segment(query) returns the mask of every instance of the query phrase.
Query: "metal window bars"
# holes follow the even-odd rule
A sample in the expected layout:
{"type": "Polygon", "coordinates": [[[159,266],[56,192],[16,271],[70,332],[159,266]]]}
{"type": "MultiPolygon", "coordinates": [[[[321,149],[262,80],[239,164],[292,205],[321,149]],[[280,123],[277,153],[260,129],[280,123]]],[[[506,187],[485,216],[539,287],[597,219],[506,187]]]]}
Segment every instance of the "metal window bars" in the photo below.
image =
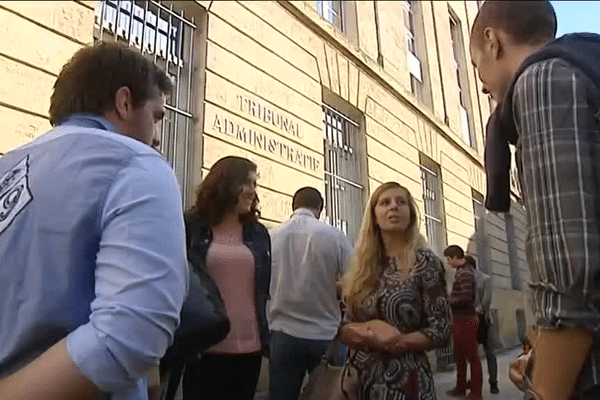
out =
{"type": "Polygon", "coordinates": [[[440,190],[439,173],[430,168],[422,164],[420,167],[423,193],[424,209],[424,214],[427,238],[433,250],[438,254],[442,254],[445,243],[444,237],[443,210],[440,190]]]}
{"type": "Polygon", "coordinates": [[[360,226],[363,212],[363,200],[364,188],[362,181],[358,124],[327,105],[323,105],[324,124],[325,176],[325,212],[326,222],[342,230],[352,241],[356,240],[360,226]]]}
{"type": "Polygon", "coordinates": [[[141,1],[107,1],[98,1],[95,10],[94,37],[95,41],[118,41],[138,48],[168,74],[174,83],[173,91],[166,105],[166,115],[158,127],[160,134],[160,151],[172,165],[182,188],[184,203],[187,203],[192,192],[190,171],[193,154],[193,106],[194,96],[192,82],[194,41],[196,26],[193,18],[188,18],[183,11],[177,11],[173,4],[157,0],[141,1]]]}

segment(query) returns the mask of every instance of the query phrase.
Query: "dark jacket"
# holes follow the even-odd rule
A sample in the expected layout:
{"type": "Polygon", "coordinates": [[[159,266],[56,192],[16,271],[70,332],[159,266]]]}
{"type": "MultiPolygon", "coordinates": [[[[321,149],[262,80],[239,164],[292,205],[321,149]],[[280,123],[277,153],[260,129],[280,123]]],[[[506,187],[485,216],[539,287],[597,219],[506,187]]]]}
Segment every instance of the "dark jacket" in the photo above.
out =
{"type": "MultiPolygon", "coordinates": [[[[263,355],[267,356],[270,342],[270,336],[266,314],[266,304],[270,297],[269,293],[271,274],[271,243],[268,231],[263,224],[244,224],[243,231],[243,242],[251,251],[255,260],[255,303],[263,355]]],[[[202,268],[207,271],[206,261],[208,250],[213,238],[211,229],[196,217],[186,213],[185,218],[188,259],[198,268],[202,268]]]]}
{"type": "Polygon", "coordinates": [[[505,97],[500,103],[488,123],[484,158],[487,180],[487,190],[485,206],[489,211],[508,212],[510,208],[510,178],[511,154],[508,144],[516,144],[518,136],[514,122],[512,100],[514,87],[518,79],[527,67],[538,62],[554,58],[561,58],[578,69],[600,88],[600,35],[589,33],[575,33],[562,36],[543,47],[537,52],[524,60],[514,78],[505,97]]]}

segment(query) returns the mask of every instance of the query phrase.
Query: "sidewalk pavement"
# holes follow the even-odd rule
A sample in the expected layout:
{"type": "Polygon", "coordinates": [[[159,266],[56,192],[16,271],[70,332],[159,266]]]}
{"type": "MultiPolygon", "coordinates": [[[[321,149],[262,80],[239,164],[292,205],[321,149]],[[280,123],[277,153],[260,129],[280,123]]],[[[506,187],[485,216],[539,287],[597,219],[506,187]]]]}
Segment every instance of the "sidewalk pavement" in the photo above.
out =
{"type": "MultiPolygon", "coordinates": [[[[517,358],[521,351],[520,347],[497,354],[498,368],[498,377],[500,393],[495,395],[491,394],[488,381],[489,377],[487,367],[487,362],[482,357],[483,383],[483,398],[486,400],[518,400],[523,398],[523,393],[515,387],[508,377],[508,372],[509,364],[517,358]]],[[[447,396],[445,392],[455,387],[456,373],[457,372],[436,373],[434,377],[434,381],[436,388],[437,396],[437,400],[449,400],[454,398],[447,396]]],[[[261,391],[256,393],[255,400],[267,400],[267,391],[261,391]]]]}
{"type": "MultiPolygon", "coordinates": [[[[488,382],[489,378],[486,359],[482,356],[483,384],[483,398],[486,400],[516,400],[523,399],[524,395],[520,390],[516,388],[509,378],[508,373],[509,366],[512,361],[516,360],[521,352],[521,347],[497,354],[498,368],[498,384],[500,393],[495,395],[490,393],[490,387],[488,382]]],[[[456,381],[456,371],[444,373],[436,373],[434,377],[434,381],[436,388],[437,396],[437,400],[455,399],[445,394],[447,391],[455,387],[456,381]]]]}

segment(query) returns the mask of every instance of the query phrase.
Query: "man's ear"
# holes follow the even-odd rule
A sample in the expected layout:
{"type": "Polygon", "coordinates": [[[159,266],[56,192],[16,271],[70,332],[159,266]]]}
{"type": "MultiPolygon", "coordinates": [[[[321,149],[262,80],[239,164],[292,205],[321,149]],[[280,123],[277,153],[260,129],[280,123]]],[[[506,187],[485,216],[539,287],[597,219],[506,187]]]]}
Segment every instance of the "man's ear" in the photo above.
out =
{"type": "Polygon", "coordinates": [[[120,119],[125,120],[129,120],[130,116],[133,109],[133,104],[131,91],[128,87],[124,86],[119,88],[115,94],[115,109],[116,113],[120,119]]]}
{"type": "Polygon", "coordinates": [[[501,57],[503,50],[503,44],[501,39],[496,30],[488,26],[483,33],[483,47],[488,53],[492,55],[495,60],[497,60],[501,57]]]}

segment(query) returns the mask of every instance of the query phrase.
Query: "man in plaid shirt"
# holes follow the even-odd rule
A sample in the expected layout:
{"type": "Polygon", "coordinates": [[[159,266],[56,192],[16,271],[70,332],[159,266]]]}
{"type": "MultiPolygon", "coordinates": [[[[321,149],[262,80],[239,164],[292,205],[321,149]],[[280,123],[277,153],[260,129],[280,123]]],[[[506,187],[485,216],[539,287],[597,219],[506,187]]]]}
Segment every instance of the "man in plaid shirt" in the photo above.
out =
{"type": "Polygon", "coordinates": [[[534,355],[533,371],[527,397],[547,400],[575,398],[600,398],[600,65],[600,36],[593,34],[570,34],[555,40],[556,16],[549,1],[488,1],[482,5],[473,25],[470,45],[473,64],[479,73],[484,93],[489,93],[499,104],[489,128],[486,140],[486,172],[488,176],[488,196],[485,206],[494,211],[508,211],[510,203],[507,180],[510,163],[509,143],[517,146],[516,157],[527,215],[526,255],[531,272],[534,307],[540,331],[534,355]]]}

